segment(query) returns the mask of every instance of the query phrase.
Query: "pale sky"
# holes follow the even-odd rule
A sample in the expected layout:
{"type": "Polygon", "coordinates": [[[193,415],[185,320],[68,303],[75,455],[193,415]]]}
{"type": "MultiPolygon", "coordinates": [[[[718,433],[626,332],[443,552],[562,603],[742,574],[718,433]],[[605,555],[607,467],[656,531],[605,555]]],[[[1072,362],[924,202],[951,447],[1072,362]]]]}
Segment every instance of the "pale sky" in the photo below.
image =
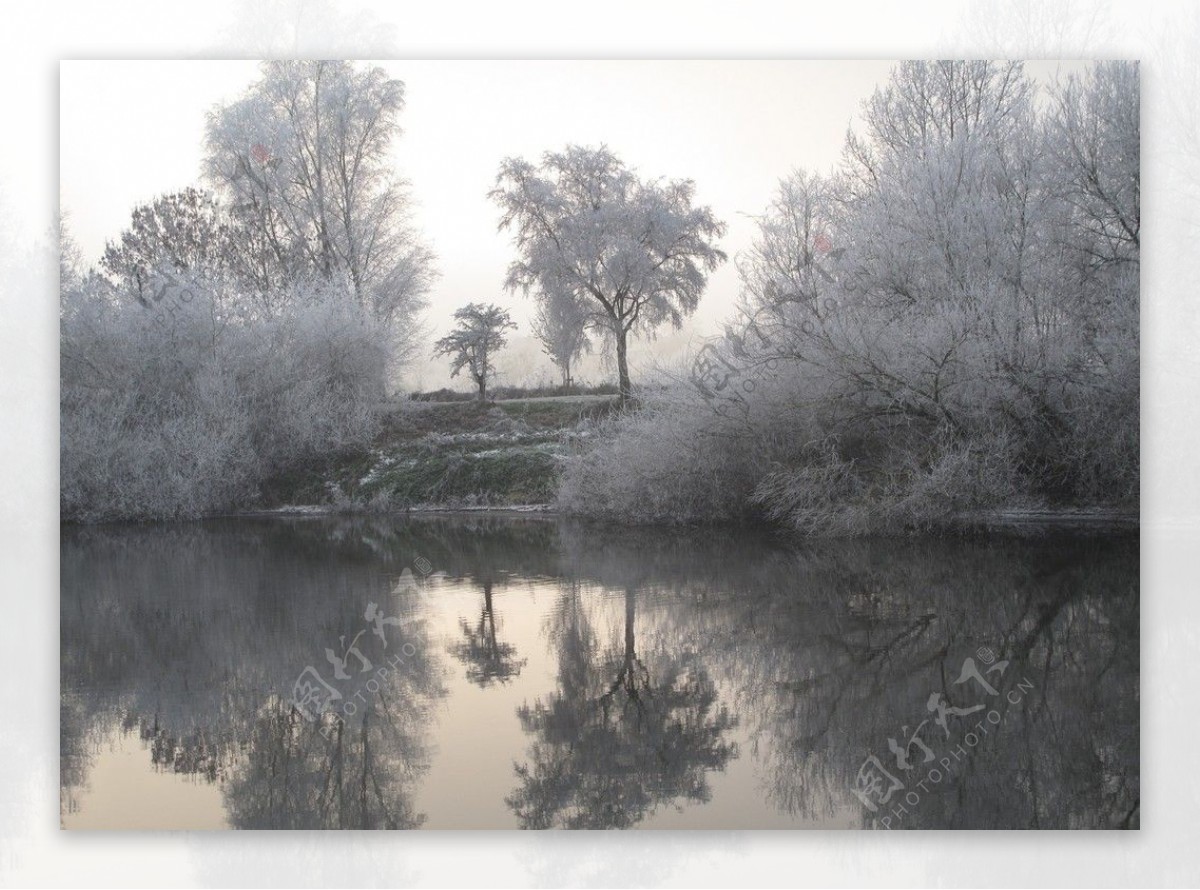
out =
{"type": "MultiPolygon", "coordinates": [[[[519,326],[500,362],[501,383],[555,382],[556,374],[529,334],[530,300],[502,289],[505,268],[514,256],[508,234],[497,233],[498,210],[487,198],[502,157],[517,155],[532,159],[569,143],[606,144],[642,175],[694,179],[697,202],[710,205],[729,228],[720,245],[732,259],[713,275],[696,314],[679,334],[664,331],[657,343],[638,342],[630,348],[634,375],[655,359],[669,361],[716,331],[732,313],[739,286],[732,258],[752,241],[754,215],[764,211],[780,179],[797,167],[826,172],[838,162],[847,129],[856,119],[861,103],[888,77],[893,61],[379,61],[407,86],[402,135],[394,147],[395,170],[411,182],[415,222],[437,255],[439,273],[425,318],[433,339],[448,331],[453,310],[470,301],[495,302],[510,309],[519,326]]],[[[119,236],[134,205],[199,182],[205,113],[216,104],[236,99],[258,75],[257,63],[244,61],[63,61],[60,74],[60,196],[73,233],[87,261],[97,261],[106,242],[119,236]]],[[[419,362],[408,375],[411,388],[429,389],[451,384],[444,360],[419,362]]],[[[1071,63],[1034,62],[1027,69],[1042,81],[1071,63]]],[[[579,375],[597,382],[610,377],[592,362],[579,375]]],[[[455,387],[470,388],[461,377],[455,387]]]]}

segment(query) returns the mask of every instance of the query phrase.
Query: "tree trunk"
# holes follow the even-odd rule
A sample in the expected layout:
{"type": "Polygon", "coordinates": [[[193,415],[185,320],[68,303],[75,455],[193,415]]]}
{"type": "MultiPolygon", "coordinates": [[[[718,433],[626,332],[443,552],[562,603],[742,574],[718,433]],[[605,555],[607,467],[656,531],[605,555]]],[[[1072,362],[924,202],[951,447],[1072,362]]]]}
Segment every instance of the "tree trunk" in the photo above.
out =
{"type": "Polygon", "coordinates": [[[622,328],[618,328],[615,333],[617,362],[619,381],[619,403],[623,406],[628,402],[631,396],[631,386],[628,367],[627,354],[627,331],[622,328]]]}
{"type": "Polygon", "coordinates": [[[635,619],[635,611],[636,593],[632,587],[627,587],[625,591],[625,645],[624,660],[627,667],[631,669],[636,656],[634,623],[635,619]]]}
{"type": "Polygon", "coordinates": [[[486,375],[477,379],[478,389],[478,400],[482,402],[486,401],[486,375]]]}
{"type": "Polygon", "coordinates": [[[492,581],[488,580],[484,584],[484,598],[483,615],[489,656],[495,657],[498,650],[497,635],[492,596],[492,581]]]}

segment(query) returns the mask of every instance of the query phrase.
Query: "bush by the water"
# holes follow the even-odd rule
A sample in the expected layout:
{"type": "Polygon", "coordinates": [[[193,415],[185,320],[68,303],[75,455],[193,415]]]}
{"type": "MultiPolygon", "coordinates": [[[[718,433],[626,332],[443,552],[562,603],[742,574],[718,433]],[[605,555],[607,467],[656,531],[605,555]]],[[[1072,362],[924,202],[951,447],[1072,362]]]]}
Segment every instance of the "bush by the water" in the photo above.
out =
{"type": "Polygon", "coordinates": [[[406,186],[392,168],[391,144],[399,136],[405,86],[381,68],[343,61],[265,61],[258,77],[237,100],[214,107],[207,116],[203,146],[204,188],[189,187],[133,208],[127,229],[107,244],[96,268],[85,269],[68,237],[64,237],[61,290],[61,514],[66,519],[187,517],[254,504],[262,481],[323,454],[367,444],[376,428],[389,378],[417,346],[415,318],[434,275],[433,256],[411,224],[406,186]]]}
{"type": "Polygon", "coordinates": [[[217,283],[196,281],[147,307],[93,274],[83,278],[64,268],[61,325],[61,511],[64,519],[91,521],[104,519],[191,517],[253,503],[259,484],[269,476],[318,454],[368,442],[377,427],[389,352],[385,332],[341,290],[330,285],[294,287],[281,294],[272,312],[250,312],[217,283]]]}

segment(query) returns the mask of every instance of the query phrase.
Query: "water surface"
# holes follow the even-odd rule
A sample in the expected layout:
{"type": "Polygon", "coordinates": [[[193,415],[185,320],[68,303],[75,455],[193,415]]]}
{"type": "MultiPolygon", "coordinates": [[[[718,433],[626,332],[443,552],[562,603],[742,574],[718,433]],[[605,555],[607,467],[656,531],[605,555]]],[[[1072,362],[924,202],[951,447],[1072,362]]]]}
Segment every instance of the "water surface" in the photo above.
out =
{"type": "Polygon", "coordinates": [[[553,519],[486,517],[245,519],[133,526],[63,527],[61,564],[62,822],[66,828],[1099,828],[1139,826],[1138,548],[1129,536],[841,541],[791,545],[758,532],[617,530],[553,519]]]}

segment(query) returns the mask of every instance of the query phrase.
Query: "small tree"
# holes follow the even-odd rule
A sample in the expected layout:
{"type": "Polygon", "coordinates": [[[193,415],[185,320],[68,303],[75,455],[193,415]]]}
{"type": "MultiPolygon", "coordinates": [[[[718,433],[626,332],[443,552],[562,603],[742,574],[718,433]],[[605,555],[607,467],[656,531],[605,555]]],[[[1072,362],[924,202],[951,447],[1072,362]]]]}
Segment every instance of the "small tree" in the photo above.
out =
{"type": "Polygon", "coordinates": [[[570,387],[572,383],[571,365],[584,354],[591,352],[592,345],[587,329],[590,318],[589,309],[576,295],[566,290],[560,289],[554,293],[540,295],[538,309],[532,324],[532,330],[542,345],[544,353],[550,357],[562,373],[562,386],[570,387]]]}
{"type": "Polygon", "coordinates": [[[470,303],[453,313],[458,323],[457,327],[435,344],[434,354],[451,357],[451,376],[456,377],[465,367],[478,388],[479,401],[486,401],[486,388],[489,377],[494,375],[493,354],[508,343],[504,331],[516,328],[508,312],[493,304],[470,303]]]}
{"type": "Polygon", "coordinates": [[[504,160],[491,196],[502,209],[500,229],[513,228],[519,258],[509,266],[508,288],[554,295],[561,287],[590,305],[613,333],[622,402],[631,393],[626,344],[631,331],[650,334],[665,321],[679,328],[684,318],[695,310],[709,274],[726,256],[712,244],[726,229],[708,207],[693,207],[694,183],[689,180],[642,180],[606,147],[590,148],[569,145],[562,153],[546,153],[539,168],[518,157],[504,160]]]}

